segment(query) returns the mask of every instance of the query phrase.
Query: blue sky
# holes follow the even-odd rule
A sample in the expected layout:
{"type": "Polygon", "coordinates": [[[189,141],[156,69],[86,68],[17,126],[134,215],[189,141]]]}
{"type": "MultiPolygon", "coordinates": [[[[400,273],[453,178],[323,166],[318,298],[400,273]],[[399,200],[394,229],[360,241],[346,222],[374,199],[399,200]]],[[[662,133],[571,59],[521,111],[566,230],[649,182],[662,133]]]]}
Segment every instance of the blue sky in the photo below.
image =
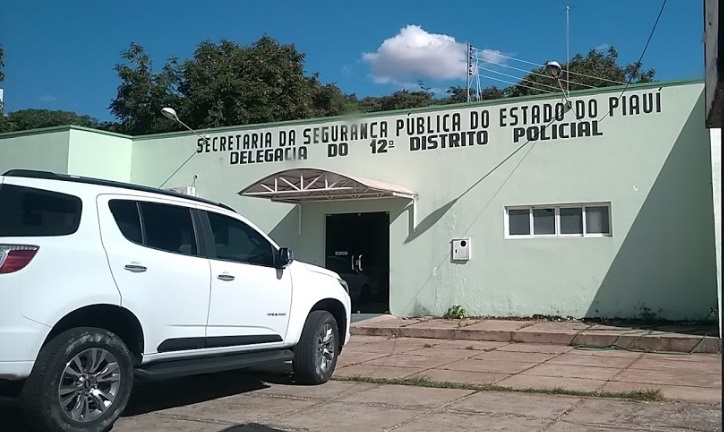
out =
{"type": "MultiPolygon", "coordinates": [[[[343,91],[361,96],[386,94],[422,79],[427,86],[442,89],[454,84],[465,85],[458,47],[467,42],[481,50],[481,57],[504,64],[495,65],[501,72],[520,77],[523,73],[507,66],[529,69],[531,65],[494,56],[498,52],[510,57],[533,62],[565,59],[565,5],[571,5],[571,54],[612,44],[619,51],[622,62],[634,62],[639,56],[661,4],[660,0],[516,0],[500,1],[366,0],[362,1],[300,0],[255,1],[243,0],[169,1],[127,0],[121,3],[95,0],[5,0],[0,3],[0,43],[5,49],[5,107],[6,112],[27,108],[65,109],[107,120],[113,119],[107,109],[119,83],[113,68],[120,60],[120,53],[132,40],[145,47],[159,68],[169,56],[190,57],[197,43],[208,38],[215,41],[225,38],[247,45],[266,33],[284,43],[294,43],[306,56],[306,70],[320,72],[323,81],[337,83],[343,91]]],[[[701,0],[669,0],[643,63],[656,69],[658,80],[703,78],[702,5],[701,0]]],[[[483,85],[506,85],[483,78],[483,85]]],[[[508,81],[510,77],[488,74],[508,81]]]]}

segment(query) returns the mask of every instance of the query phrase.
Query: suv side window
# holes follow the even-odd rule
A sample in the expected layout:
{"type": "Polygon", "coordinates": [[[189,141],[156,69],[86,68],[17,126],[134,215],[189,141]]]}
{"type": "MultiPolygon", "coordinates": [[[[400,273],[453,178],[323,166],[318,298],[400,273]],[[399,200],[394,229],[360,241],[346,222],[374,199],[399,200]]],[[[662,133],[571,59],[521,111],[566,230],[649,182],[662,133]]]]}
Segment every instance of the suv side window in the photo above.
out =
{"type": "Polygon", "coordinates": [[[80,198],[72,195],[27,187],[4,184],[0,186],[0,237],[40,237],[63,236],[74,234],[79,228],[82,210],[82,202],[80,198]]]}
{"type": "Polygon", "coordinates": [[[144,242],[146,246],[169,252],[197,256],[198,250],[196,235],[190,208],[172,205],[140,201],[139,205],[143,224],[143,231],[145,235],[144,242]]]}
{"type": "Polygon", "coordinates": [[[194,256],[198,256],[198,249],[195,229],[190,209],[182,206],[141,201],[114,199],[109,202],[109,207],[120,230],[126,239],[140,245],[168,252],[194,256]]]}
{"type": "Polygon", "coordinates": [[[136,244],[143,245],[142,230],[140,220],[140,212],[136,201],[114,199],[109,201],[109,208],[113,215],[118,228],[126,239],[136,244]]]}
{"type": "Polygon", "coordinates": [[[211,256],[218,259],[269,267],[274,267],[274,250],[272,244],[268,241],[255,230],[243,222],[233,218],[212,212],[207,212],[214,240],[214,248],[211,256]]]}

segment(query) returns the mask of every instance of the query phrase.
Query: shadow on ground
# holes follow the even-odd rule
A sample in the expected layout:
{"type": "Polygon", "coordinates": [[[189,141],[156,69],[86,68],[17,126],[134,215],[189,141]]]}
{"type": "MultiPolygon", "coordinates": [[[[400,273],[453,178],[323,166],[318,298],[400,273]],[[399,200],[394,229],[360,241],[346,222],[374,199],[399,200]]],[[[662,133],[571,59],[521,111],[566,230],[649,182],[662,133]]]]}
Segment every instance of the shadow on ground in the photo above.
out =
{"type": "Polygon", "coordinates": [[[268,388],[269,386],[257,377],[248,376],[237,373],[218,373],[188,377],[165,381],[137,384],[134,388],[134,392],[123,416],[134,416],[167,409],[185,406],[268,388]]]}
{"type": "MultiPolygon", "coordinates": [[[[195,404],[269,388],[271,384],[295,384],[291,374],[291,365],[284,364],[280,366],[195,376],[150,383],[141,383],[136,385],[128,405],[122,417],[131,417],[168,409],[195,404]]],[[[19,407],[14,399],[0,397],[0,432],[26,432],[27,428],[19,411],[19,407]]],[[[220,432],[282,432],[277,429],[254,423],[229,427],[220,432]]]]}
{"type": "Polygon", "coordinates": [[[233,426],[222,430],[221,432],[284,432],[282,430],[255,423],[250,424],[233,426]]]}

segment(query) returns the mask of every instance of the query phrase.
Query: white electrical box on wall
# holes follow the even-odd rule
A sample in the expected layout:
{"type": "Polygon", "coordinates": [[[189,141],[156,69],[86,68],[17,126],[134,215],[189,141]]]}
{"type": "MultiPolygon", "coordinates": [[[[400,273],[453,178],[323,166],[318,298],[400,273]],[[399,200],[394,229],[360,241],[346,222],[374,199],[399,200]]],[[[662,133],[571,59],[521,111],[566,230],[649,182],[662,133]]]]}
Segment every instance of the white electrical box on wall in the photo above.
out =
{"type": "Polygon", "coordinates": [[[471,243],[470,238],[460,238],[452,240],[452,259],[455,261],[466,261],[470,260],[471,256],[471,243]]]}

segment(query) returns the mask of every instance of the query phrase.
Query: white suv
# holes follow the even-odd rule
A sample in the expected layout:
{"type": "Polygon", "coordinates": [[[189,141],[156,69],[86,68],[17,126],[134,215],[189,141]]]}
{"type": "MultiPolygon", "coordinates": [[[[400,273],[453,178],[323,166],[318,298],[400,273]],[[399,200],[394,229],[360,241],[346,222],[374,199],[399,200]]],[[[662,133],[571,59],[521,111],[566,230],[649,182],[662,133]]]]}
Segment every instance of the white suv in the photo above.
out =
{"type": "Polygon", "coordinates": [[[278,247],[269,237],[227,206],[191,196],[122,183],[38,171],[12,170],[0,176],[0,384],[18,397],[30,423],[38,430],[95,432],[109,430],[127,404],[135,379],[158,379],[244,368],[268,363],[292,361],[296,382],[319,385],[332,377],[338,355],[349,338],[350,299],[346,283],[333,271],[294,261],[290,249],[278,247]]]}

